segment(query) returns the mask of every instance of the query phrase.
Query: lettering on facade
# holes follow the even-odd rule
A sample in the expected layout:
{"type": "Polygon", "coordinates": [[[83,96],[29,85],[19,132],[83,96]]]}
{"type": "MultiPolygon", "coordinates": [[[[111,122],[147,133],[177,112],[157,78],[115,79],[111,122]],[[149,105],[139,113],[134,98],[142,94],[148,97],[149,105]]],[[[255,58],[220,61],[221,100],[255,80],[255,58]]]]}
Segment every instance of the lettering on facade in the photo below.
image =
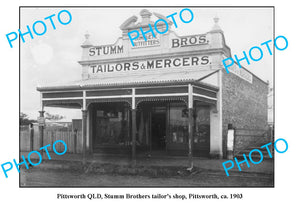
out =
{"type": "Polygon", "coordinates": [[[110,55],[123,53],[123,44],[122,46],[116,45],[118,46],[112,45],[108,46],[99,46],[91,47],[89,50],[89,56],[93,56],[106,55],[110,55]]]}
{"type": "Polygon", "coordinates": [[[196,35],[192,36],[188,36],[179,38],[172,39],[172,43],[171,47],[173,48],[186,47],[200,45],[207,44],[208,42],[206,35],[196,35]]]}
{"type": "Polygon", "coordinates": [[[90,65],[90,73],[94,73],[92,74],[98,73],[127,71],[147,70],[158,69],[171,68],[180,67],[197,66],[201,66],[208,65],[210,61],[208,56],[193,56],[191,57],[181,57],[166,59],[147,60],[143,61],[125,62],[106,64],[100,64],[90,65]]]}
{"type": "Polygon", "coordinates": [[[243,69],[239,69],[236,64],[229,70],[232,72],[232,73],[245,80],[252,84],[253,80],[253,78],[252,74],[251,74],[247,71],[243,69]]]}
{"type": "Polygon", "coordinates": [[[143,37],[140,37],[134,41],[133,40],[134,46],[130,46],[133,48],[138,48],[147,47],[158,46],[160,45],[160,41],[158,37],[152,37],[154,36],[150,34],[146,36],[147,40],[145,41],[143,37]]]}

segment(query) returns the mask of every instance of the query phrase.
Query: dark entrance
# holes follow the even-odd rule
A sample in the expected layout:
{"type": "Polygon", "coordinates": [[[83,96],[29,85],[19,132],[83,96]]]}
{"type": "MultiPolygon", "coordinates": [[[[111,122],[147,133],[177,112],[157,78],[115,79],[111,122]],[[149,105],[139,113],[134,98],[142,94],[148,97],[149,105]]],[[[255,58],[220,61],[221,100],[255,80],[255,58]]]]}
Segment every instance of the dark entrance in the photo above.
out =
{"type": "Polygon", "coordinates": [[[154,107],[152,112],[151,121],[151,146],[152,150],[165,150],[166,148],[166,107],[154,107]]]}

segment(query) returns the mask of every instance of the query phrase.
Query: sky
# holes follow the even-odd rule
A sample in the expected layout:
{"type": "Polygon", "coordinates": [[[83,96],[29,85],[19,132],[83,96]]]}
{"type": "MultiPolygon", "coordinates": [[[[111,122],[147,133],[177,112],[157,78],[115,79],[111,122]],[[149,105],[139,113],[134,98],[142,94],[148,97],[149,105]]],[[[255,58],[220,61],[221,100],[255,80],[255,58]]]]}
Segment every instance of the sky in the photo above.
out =
{"type": "MultiPolygon", "coordinates": [[[[81,58],[82,50],[80,46],[85,40],[84,35],[87,31],[90,35],[90,40],[93,45],[113,44],[121,34],[120,26],[125,20],[133,15],[138,16],[140,21],[139,13],[144,8],[130,8],[21,8],[20,25],[20,30],[26,29],[26,25],[32,26],[35,21],[42,20],[50,15],[55,14],[53,19],[56,29],[52,28],[50,22],[45,22],[47,25],[47,32],[41,36],[34,35],[34,39],[30,39],[28,35],[25,37],[25,44],[21,42],[20,63],[20,78],[21,112],[26,113],[31,119],[37,119],[40,106],[40,94],[35,88],[40,85],[77,80],[81,78],[81,66],[78,62],[81,58]],[[72,15],[72,21],[67,25],[60,24],[56,18],[58,13],[63,9],[67,9],[72,15]]],[[[244,50],[247,54],[251,47],[256,46],[261,47],[261,43],[273,39],[273,8],[191,8],[194,15],[193,21],[186,24],[179,21],[179,17],[176,17],[178,21],[178,28],[171,27],[178,36],[206,33],[213,27],[214,23],[213,18],[217,16],[219,19],[219,25],[224,33],[226,43],[231,49],[232,55],[242,56],[244,50]]],[[[241,61],[243,66],[265,81],[269,81],[271,86],[273,83],[273,57],[268,54],[267,50],[262,48],[264,54],[261,60],[256,62],[250,61],[250,66],[241,61]]],[[[69,121],[73,118],[81,118],[81,114],[80,110],[45,107],[46,111],[53,114],[59,114],[66,117],[63,121],[69,121]]],[[[152,8],[147,8],[151,12],[157,12],[166,16],[175,12],[179,13],[182,8],[152,8]]],[[[272,43],[270,48],[274,49],[272,43]]],[[[62,19],[67,18],[62,15],[62,19]]]]}

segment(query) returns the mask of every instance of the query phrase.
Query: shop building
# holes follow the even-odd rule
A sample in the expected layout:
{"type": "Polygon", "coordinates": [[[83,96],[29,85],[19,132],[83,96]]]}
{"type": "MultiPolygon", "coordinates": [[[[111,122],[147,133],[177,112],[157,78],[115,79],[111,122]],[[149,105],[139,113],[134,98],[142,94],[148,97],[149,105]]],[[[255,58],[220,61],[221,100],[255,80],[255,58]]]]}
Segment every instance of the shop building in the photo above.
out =
{"type": "MultiPolygon", "coordinates": [[[[41,107],[40,116],[43,117],[44,107],[82,108],[82,139],[84,156],[88,153],[127,153],[134,158],[138,153],[189,156],[190,161],[193,156],[207,156],[220,158],[226,156],[226,140],[228,124],[242,128],[267,128],[267,102],[268,84],[247,70],[236,65],[230,67],[231,72],[227,74],[222,64],[222,60],[232,55],[230,49],[226,44],[224,34],[218,23],[218,18],[214,18],[214,25],[209,32],[202,34],[179,36],[171,30],[164,34],[147,35],[147,42],[143,37],[136,39],[133,47],[128,37],[128,32],[141,27],[146,31],[157,17],[147,10],[141,10],[141,22],[137,22],[137,17],[133,16],[125,21],[121,26],[121,35],[114,44],[101,45],[93,44],[89,40],[90,35],[86,34],[82,49],[82,59],[78,62],[82,67],[82,79],[64,84],[43,86],[36,88],[41,94],[41,107]]],[[[165,27],[162,22],[158,29],[165,27]]]]}

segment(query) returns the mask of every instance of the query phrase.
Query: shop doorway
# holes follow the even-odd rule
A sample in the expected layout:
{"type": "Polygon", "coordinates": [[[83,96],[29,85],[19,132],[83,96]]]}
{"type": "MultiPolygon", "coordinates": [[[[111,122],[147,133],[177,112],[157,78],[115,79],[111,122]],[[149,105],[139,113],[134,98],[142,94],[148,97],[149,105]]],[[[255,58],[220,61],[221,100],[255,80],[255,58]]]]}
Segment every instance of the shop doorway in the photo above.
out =
{"type": "Polygon", "coordinates": [[[167,120],[166,111],[166,107],[154,107],[152,112],[151,115],[151,147],[153,151],[156,150],[165,150],[166,148],[166,118],[167,120]]]}

